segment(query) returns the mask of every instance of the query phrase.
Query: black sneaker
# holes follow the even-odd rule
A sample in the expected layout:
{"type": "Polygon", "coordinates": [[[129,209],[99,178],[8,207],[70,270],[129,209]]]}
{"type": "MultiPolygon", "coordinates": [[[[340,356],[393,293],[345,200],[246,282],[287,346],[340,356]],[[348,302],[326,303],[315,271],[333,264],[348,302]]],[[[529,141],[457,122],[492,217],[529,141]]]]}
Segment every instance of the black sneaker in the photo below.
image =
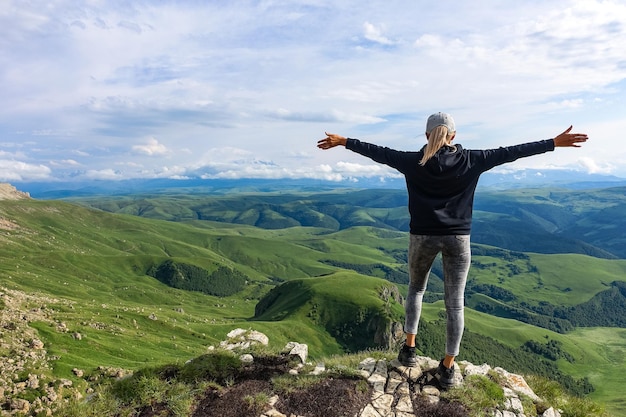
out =
{"type": "Polygon", "coordinates": [[[398,359],[400,363],[404,366],[409,367],[413,367],[417,366],[417,357],[415,351],[415,347],[410,347],[404,344],[398,355],[398,359]]]}
{"type": "Polygon", "coordinates": [[[441,386],[446,389],[455,386],[454,375],[455,371],[454,366],[451,368],[447,368],[443,365],[443,359],[439,364],[437,371],[438,380],[441,386]]]}

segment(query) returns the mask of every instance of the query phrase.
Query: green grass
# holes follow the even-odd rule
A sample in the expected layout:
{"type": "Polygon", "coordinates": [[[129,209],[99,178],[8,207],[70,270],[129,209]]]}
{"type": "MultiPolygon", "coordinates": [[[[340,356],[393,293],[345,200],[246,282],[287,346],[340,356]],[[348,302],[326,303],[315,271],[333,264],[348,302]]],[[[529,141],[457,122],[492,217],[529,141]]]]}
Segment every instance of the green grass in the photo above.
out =
{"type": "Polygon", "coordinates": [[[486,376],[474,375],[465,378],[463,385],[447,392],[442,395],[443,398],[462,403],[471,416],[480,417],[488,417],[494,413],[488,409],[501,408],[505,400],[504,392],[501,386],[486,376]]]}
{"type": "Polygon", "coordinates": [[[626,260],[606,260],[580,255],[532,255],[532,261],[539,268],[544,286],[533,296],[540,301],[547,301],[560,305],[574,305],[586,301],[598,292],[607,289],[610,282],[617,280],[622,281],[626,280],[626,260]]]}
{"type": "MultiPolygon", "coordinates": [[[[374,345],[373,330],[392,321],[401,321],[402,309],[398,303],[391,300],[386,304],[381,299],[380,293],[382,288],[391,286],[386,281],[376,278],[360,276],[350,272],[340,272],[328,276],[289,282],[273,291],[279,295],[275,302],[271,303],[256,320],[291,323],[304,331],[311,329],[318,332],[323,331],[342,344],[344,348],[352,350],[359,346],[363,348],[374,345]]],[[[323,350],[324,355],[336,353],[336,343],[323,350]]]]}
{"type": "Polygon", "coordinates": [[[543,378],[529,375],[526,379],[528,384],[533,390],[543,401],[539,404],[541,412],[548,407],[548,404],[555,409],[560,410],[562,417],[608,417],[610,416],[602,405],[587,398],[583,398],[573,397],[569,395],[557,384],[553,381],[543,378]]]}
{"type": "Polygon", "coordinates": [[[608,409],[622,415],[626,414],[626,403],[623,397],[623,386],[626,358],[626,329],[604,328],[581,328],[567,335],[567,340],[571,346],[580,348],[580,352],[576,362],[572,364],[566,362],[558,364],[564,371],[579,377],[588,377],[597,390],[590,397],[607,405],[608,409]]]}
{"type": "MultiPolygon", "coordinates": [[[[59,358],[53,362],[53,372],[57,377],[77,380],[70,371],[76,367],[88,370],[103,365],[137,369],[150,365],[182,362],[203,355],[211,345],[217,345],[234,327],[253,328],[269,335],[271,348],[280,349],[289,341],[308,343],[311,360],[342,354],[346,348],[341,339],[342,324],[368,319],[376,314],[402,320],[403,311],[398,303],[381,303],[378,292],[385,281],[336,268],[322,262],[329,259],[365,264],[380,263],[394,268],[403,264],[390,253],[405,250],[409,236],[392,230],[361,226],[338,231],[316,227],[302,227],[268,230],[248,226],[197,220],[173,222],[102,212],[59,201],[3,201],[0,205],[0,216],[19,225],[17,229],[0,230],[0,287],[55,299],[25,306],[28,310],[45,304],[51,320],[66,323],[70,332],[61,333],[50,322],[38,321],[30,324],[38,331],[50,354],[59,358]],[[236,268],[251,278],[242,294],[221,298],[172,289],[144,274],[150,266],[171,258],[210,269],[220,265],[236,268]],[[254,320],[255,304],[282,280],[303,291],[290,296],[254,320]],[[72,332],[81,332],[82,340],[73,339],[72,332]]],[[[606,403],[611,410],[625,411],[618,382],[626,369],[623,359],[626,340],[621,329],[580,329],[566,335],[468,310],[466,316],[467,328],[513,347],[521,346],[527,340],[557,339],[576,360],[573,364],[558,362],[560,369],[578,378],[588,376],[597,389],[590,397],[606,403]]],[[[613,280],[625,280],[626,261],[601,259],[581,255],[528,255],[540,273],[526,272],[510,277],[493,273],[507,270],[507,261],[486,257],[483,262],[495,262],[498,266],[480,271],[472,270],[472,277],[481,282],[504,285],[523,301],[535,302],[544,301],[566,306],[586,301],[613,280]]],[[[431,321],[439,318],[441,302],[424,307],[424,319],[431,321]]],[[[372,340],[361,340],[364,347],[372,340]]]]}
{"type": "Polygon", "coordinates": [[[545,302],[560,306],[572,306],[587,301],[599,292],[608,289],[612,281],[626,281],[626,260],[609,260],[574,254],[556,254],[548,255],[530,253],[528,261],[520,260],[512,262],[488,256],[474,256],[473,260],[490,266],[483,269],[472,268],[469,279],[475,279],[477,283],[486,283],[501,286],[514,293],[520,301],[545,302]],[[518,274],[510,275],[510,265],[515,265],[522,271],[518,274]],[[529,265],[536,267],[539,273],[527,270],[529,265]]]}

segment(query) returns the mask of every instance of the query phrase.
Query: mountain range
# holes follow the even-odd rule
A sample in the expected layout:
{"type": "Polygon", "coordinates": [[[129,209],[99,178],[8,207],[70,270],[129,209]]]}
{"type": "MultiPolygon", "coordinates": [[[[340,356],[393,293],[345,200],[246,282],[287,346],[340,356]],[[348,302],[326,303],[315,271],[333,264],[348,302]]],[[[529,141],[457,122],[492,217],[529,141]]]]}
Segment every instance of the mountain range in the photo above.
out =
{"type": "MultiPolygon", "coordinates": [[[[216,193],[226,193],[236,191],[265,191],[290,190],[295,191],[318,190],[327,190],[340,188],[383,189],[404,189],[405,183],[403,178],[393,177],[351,177],[338,181],[328,181],[316,179],[296,178],[265,179],[253,178],[225,179],[208,179],[187,177],[178,179],[131,179],[115,181],[97,180],[77,180],[73,179],[49,181],[20,181],[13,184],[36,198],[54,199],[76,196],[87,196],[138,193],[166,193],[178,189],[188,190],[198,188],[216,193]]],[[[611,175],[559,169],[540,170],[536,169],[498,171],[494,170],[484,173],[479,182],[479,188],[503,189],[537,187],[553,187],[571,189],[582,189],[626,186],[626,179],[611,175]]]]}

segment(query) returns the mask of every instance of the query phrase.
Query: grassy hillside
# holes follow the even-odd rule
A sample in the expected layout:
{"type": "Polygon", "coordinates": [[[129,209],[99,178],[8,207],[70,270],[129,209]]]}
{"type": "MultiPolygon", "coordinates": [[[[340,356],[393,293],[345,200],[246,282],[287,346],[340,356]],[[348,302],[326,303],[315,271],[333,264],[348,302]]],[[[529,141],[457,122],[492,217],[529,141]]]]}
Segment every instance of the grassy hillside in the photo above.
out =
{"type": "MultiPolygon", "coordinates": [[[[173,195],[151,194],[96,198],[75,199],[75,201],[110,212],[131,214],[144,217],[174,221],[207,220],[249,225],[269,229],[277,229],[294,226],[317,227],[334,230],[342,230],[357,226],[370,226],[408,232],[407,198],[404,190],[378,190],[340,190],[322,193],[239,193],[227,195],[207,195],[202,193],[173,195]]],[[[576,253],[605,258],[626,258],[626,237],[623,232],[626,218],[626,195],[624,187],[593,190],[525,189],[498,192],[481,190],[476,193],[475,220],[472,235],[475,242],[523,252],[554,253],[576,253]]]]}
{"type": "MultiPolygon", "coordinates": [[[[390,262],[381,250],[351,242],[351,231],[328,237],[327,231],[308,228],[266,231],[256,228],[218,223],[202,222],[201,226],[146,219],[133,216],[109,214],[62,202],[26,201],[22,202],[4,201],[0,203],[0,217],[5,220],[0,247],[0,285],[8,289],[48,295],[60,299],[59,304],[46,306],[53,312],[54,320],[66,322],[72,332],[81,332],[85,337],[81,343],[43,323],[36,325],[49,341],[53,351],[65,341],[79,350],[60,355],[59,365],[65,369],[81,364],[96,366],[101,358],[111,358],[115,364],[133,367],[138,361],[171,360],[203,352],[207,346],[221,340],[229,330],[253,318],[256,301],[279,282],[328,274],[338,270],[318,260],[345,256],[348,252],[356,260],[390,262]],[[222,265],[239,270],[251,278],[246,288],[235,296],[222,298],[173,289],[146,274],[150,267],[167,259],[175,259],[212,270],[222,265]],[[100,353],[86,356],[80,347],[100,353]],[[121,347],[119,340],[128,338],[128,343],[121,347]],[[324,245],[323,251],[311,248],[324,245]],[[153,313],[157,320],[148,318],[153,313]]],[[[301,339],[301,332],[289,324],[257,321],[253,325],[272,335],[277,344],[301,339]]],[[[311,342],[312,355],[341,352],[340,344],[318,328],[311,342]]],[[[366,240],[369,233],[364,230],[361,238],[366,240]]]]}
{"type": "MultiPolygon", "coordinates": [[[[389,285],[383,270],[405,275],[407,233],[364,225],[345,228],[301,226],[279,229],[264,229],[253,226],[195,219],[185,222],[159,220],[126,214],[111,214],[62,201],[0,201],[0,285],[8,295],[17,290],[33,296],[22,303],[23,310],[44,313],[28,322],[37,332],[52,359],[52,372],[59,377],[75,379],[72,368],[92,369],[101,365],[134,369],[148,365],[185,361],[203,353],[235,327],[254,328],[267,334],[276,349],[293,340],[308,343],[312,358],[369,347],[375,330],[369,325],[378,319],[401,320],[402,310],[397,302],[381,297],[380,290],[389,285]],[[150,268],[169,259],[202,267],[211,272],[224,265],[250,277],[243,291],[229,297],[218,297],[171,288],[146,273],[150,268]],[[285,292],[259,311],[256,304],[274,291],[285,292]],[[359,271],[374,271],[372,277],[359,271]]],[[[520,254],[475,244],[476,257],[470,284],[498,286],[512,293],[519,304],[538,305],[546,302],[561,306],[576,306],[608,288],[611,281],[624,280],[625,261],[577,255],[520,254]]],[[[612,387],[602,385],[624,371],[624,365],[613,360],[622,353],[626,344],[618,337],[609,338],[610,345],[591,339],[604,329],[583,329],[564,335],[483,314],[469,311],[467,329],[517,349],[527,340],[557,339],[577,361],[573,363],[557,361],[559,368],[579,378],[594,370],[592,381],[597,386],[595,396],[608,401],[616,398],[612,387]],[[510,331],[484,330],[493,323],[512,323],[510,331]],[[588,349],[605,349],[608,354],[582,355],[588,349]]],[[[441,287],[436,266],[430,285],[435,300],[441,287]]],[[[440,305],[434,304],[425,317],[428,321],[439,322],[440,305]]],[[[368,196],[376,200],[370,193],[358,194],[365,205],[368,196]]],[[[482,298],[495,303],[501,300],[481,294],[482,298]]],[[[400,293],[406,293],[406,286],[399,285],[400,293]]]]}
{"type": "MultiPolygon", "coordinates": [[[[618,415],[626,414],[626,405],[623,400],[623,387],[621,383],[624,373],[623,360],[626,354],[626,329],[604,328],[586,328],[578,329],[565,335],[521,323],[516,320],[497,318],[467,308],[466,313],[466,328],[473,332],[499,341],[505,345],[514,348],[518,347],[531,340],[543,343],[550,340],[555,340],[562,344],[564,350],[573,356],[574,361],[570,362],[562,358],[556,361],[559,369],[576,378],[588,378],[595,390],[590,396],[596,400],[606,404],[618,415]]],[[[423,314],[426,320],[436,321],[440,311],[443,307],[441,303],[426,305],[423,314]]],[[[507,368],[508,363],[496,365],[507,368]]],[[[485,362],[495,365],[489,361],[485,362]]]]}

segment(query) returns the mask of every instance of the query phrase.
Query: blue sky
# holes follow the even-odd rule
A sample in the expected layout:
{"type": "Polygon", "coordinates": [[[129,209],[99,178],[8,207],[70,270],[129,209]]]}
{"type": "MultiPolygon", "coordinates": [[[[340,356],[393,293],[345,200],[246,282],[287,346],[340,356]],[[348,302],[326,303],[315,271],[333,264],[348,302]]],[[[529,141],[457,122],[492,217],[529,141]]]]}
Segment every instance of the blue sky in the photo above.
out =
{"type": "Polygon", "coordinates": [[[0,0],[0,182],[90,179],[167,178],[316,178],[387,177],[395,173],[343,149],[317,150],[316,143],[328,131],[403,150],[418,150],[424,143],[425,117],[436,111],[450,112],[457,121],[457,141],[467,148],[490,148],[552,137],[574,124],[574,131],[588,133],[591,139],[580,149],[562,149],[508,165],[503,168],[561,168],[626,177],[624,137],[626,125],[626,1],[567,0],[386,1],[129,1],[107,0],[74,1],[0,0]]]}

